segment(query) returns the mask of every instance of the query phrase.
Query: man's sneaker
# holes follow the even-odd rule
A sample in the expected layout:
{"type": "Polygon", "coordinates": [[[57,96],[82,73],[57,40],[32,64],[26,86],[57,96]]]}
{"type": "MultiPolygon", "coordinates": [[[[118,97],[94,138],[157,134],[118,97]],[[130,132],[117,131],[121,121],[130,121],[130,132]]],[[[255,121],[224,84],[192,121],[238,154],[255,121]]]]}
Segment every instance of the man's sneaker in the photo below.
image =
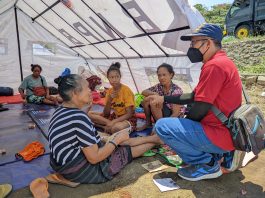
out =
{"type": "Polygon", "coordinates": [[[216,160],[213,166],[210,166],[206,164],[191,165],[187,167],[178,169],[178,175],[182,178],[191,181],[197,181],[205,179],[211,179],[216,178],[222,175],[222,171],[220,166],[218,162],[216,160]]]}
{"type": "Polygon", "coordinates": [[[224,154],[224,159],[222,163],[221,164],[222,168],[224,168],[223,172],[232,172],[240,168],[241,168],[242,164],[245,154],[245,152],[243,151],[236,150],[224,154]]]}

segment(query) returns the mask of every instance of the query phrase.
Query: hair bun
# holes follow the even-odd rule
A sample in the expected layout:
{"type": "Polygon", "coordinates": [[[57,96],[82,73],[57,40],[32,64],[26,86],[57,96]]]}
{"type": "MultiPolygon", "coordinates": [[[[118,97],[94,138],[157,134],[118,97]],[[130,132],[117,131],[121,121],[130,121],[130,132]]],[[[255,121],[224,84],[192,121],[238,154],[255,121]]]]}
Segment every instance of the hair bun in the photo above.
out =
{"type": "Polygon", "coordinates": [[[59,85],[61,82],[63,77],[60,76],[54,79],[54,81],[55,83],[59,85]]]}
{"type": "Polygon", "coordinates": [[[116,62],[114,63],[110,66],[115,67],[119,69],[120,69],[121,65],[119,62],[116,62]]]}

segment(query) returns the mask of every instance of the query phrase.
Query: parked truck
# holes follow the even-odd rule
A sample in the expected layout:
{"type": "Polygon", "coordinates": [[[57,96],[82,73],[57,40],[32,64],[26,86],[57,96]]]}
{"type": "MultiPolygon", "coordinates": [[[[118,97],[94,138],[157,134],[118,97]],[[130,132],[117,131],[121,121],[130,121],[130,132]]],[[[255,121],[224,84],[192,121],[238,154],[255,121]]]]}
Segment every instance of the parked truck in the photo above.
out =
{"type": "Polygon", "coordinates": [[[238,38],[244,38],[249,36],[250,35],[255,35],[264,34],[265,32],[265,0],[235,0],[229,10],[226,16],[224,30],[224,34],[227,35],[233,35],[238,38]]]}

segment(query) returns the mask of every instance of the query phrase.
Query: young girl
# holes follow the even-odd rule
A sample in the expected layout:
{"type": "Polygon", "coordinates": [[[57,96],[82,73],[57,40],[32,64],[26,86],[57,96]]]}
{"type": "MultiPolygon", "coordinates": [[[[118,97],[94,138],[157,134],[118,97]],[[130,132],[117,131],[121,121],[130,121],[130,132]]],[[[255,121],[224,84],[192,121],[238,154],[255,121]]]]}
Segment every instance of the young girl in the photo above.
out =
{"type": "Polygon", "coordinates": [[[106,101],[103,113],[95,112],[89,112],[88,115],[95,124],[97,126],[104,128],[104,131],[111,134],[115,132],[126,128],[131,127],[131,131],[135,130],[136,126],[135,108],[134,95],[130,88],[128,86],[121,84],[120,79],[121,81],[120,63],[116,62],[110,66],[107,72],[107,77],[112,87],[107,91],[105,99],[106,101]],[[113,112],[110,111],[113,110],[113,112]]]}

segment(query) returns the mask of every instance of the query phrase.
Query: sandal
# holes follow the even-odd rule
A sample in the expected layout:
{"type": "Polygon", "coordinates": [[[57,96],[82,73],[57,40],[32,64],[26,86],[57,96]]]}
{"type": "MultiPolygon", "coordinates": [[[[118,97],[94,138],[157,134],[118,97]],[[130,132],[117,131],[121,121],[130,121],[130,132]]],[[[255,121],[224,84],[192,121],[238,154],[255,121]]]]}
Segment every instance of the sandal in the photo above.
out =
{"type": "Polygon", "coordinates": [[[48,183],[46,179],[42,178],[38,178],[34,180],[30,183],[30,190],[33,195],[34,198],[46,198],[50,197],[48,190],[48,183]]]}
{"type": "Polygon", "coordinates": [[[33,142],[29,144],[21,151],[15,154],[15,156],[17,159],[21,159],[25,161],[30,161],[44,154],[45,153],[45,149],[42,143],[41,143],[37,141],[33,142]]]}
{"type": "Polygon", "coordinates": [[[11,192],[12,190],[12,185],[8,184],[1,184],[0,187],[0,197],[3,198],[7,197],[11,192]]]}

